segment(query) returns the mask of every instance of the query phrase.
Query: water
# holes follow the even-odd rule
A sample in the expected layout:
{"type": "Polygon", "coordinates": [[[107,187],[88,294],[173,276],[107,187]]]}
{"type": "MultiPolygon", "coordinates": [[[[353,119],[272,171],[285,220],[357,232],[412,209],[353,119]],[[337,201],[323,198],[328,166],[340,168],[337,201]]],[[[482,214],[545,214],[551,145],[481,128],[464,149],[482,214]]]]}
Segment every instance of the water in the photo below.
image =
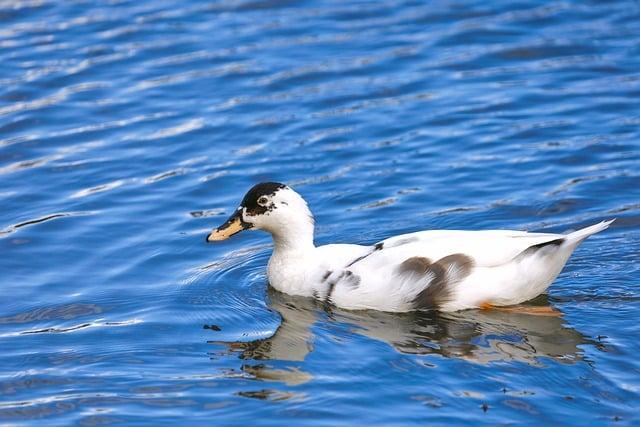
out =
{"type": "Polygon", "coordinates": [[[0,423],[11,425],[175,424],[180,423],[329,425],[339,423],[529,424],[628,425],[639,423],[640,377],[638,326],[640,307],[640,8],[637,2],[460,2],[224,1],[218,2],[148,1],[70,2],[16,0],[0,2],[0,423]],[[316,242],[372,242],[396,234],[430,228],[566,230],[617,217],[612,227],[584,242],[547,294],[533,303],[558,309],[560,317],[494,312],[392,314],[342,311],[267,291],[265,269],[271,242],[265,233],[244,233],[223,244],[205,245],[204,236],[233,210],[250,185],[266,180],[286,181],[306,197],[317,217],[316,242]]]}

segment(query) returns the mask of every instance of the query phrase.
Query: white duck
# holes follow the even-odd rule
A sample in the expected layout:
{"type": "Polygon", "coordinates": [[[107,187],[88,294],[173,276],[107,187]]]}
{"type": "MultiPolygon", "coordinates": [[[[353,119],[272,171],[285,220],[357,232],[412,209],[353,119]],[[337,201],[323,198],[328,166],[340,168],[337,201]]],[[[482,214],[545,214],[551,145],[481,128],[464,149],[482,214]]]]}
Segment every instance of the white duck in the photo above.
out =
{"type": "Polygon", "coordinates": [[[422,231],[392,237],[370,246],[350,244],[332,244],[316,247],[314,243],[314,220],[306,202],[299,194],[284,184],[269,182],[257,184],[249,190],[240,205],[227,221],[208,235],[207,242],[224,240],[245,229],[259,229],[272,233],[274,249],[268,264],[268,281],[275,289],[290,294],[310,297],[348,309],[371,309],[394,312],[433,308],[445,311],[513,305],[532,299],[545,291],[558,275],[574,250],[585,238],[607,228],[612,221],[605,221],[568,234],[531,233],[520,231],[495,230],[475,231],[442,230],[422,231]]]}

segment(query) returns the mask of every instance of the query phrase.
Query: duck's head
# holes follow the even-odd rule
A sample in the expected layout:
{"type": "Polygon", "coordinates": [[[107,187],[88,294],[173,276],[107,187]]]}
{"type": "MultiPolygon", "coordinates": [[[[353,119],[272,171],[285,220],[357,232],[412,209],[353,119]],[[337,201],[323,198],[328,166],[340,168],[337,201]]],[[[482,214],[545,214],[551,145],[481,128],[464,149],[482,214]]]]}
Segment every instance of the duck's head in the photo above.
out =
{"type": "Polygon", "coordinates": [[[240,205],[226,221],[207,236],[206,241],[211,242],[225,240],[241,231],[249,229],[257,229],[269,232],[275,237],[289,235],[307,228],[309,223],[313,231],[313,218],[303,198],[291,188],[283,184],[274,182],[266,182],[255,185],[247,192],[240,205]]]}

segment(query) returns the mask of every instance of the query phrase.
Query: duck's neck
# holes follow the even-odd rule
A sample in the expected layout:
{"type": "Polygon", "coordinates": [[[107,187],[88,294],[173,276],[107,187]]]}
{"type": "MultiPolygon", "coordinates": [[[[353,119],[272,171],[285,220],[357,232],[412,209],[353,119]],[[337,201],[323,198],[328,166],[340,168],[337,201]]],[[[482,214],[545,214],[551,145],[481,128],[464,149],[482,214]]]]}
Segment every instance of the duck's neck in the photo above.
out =
{"type": "Polygon", "coordinates": [[[296,295],[309,295],[312,290],[308,288],[305,280],[308,263],[312,262],[314,249],[313,240],[313,220],[308,218],[298,218],[297,221],[288,221],[285,227],[280,227],[276,230],[270,230],[273,237],[273,249],[267,270],[270,284],[279,291],[296,295]]]}
{"type": "Polygon", "coordinates": [[[282,229],[282,232],[272,232],[274,244],[273,252],[268,264],[268,279],[271,286],[280,291],[291,294],[310,296],[313,289],[309,288],[305,280],[308,264],[313,261],[313,252],[315,248],[313,241],[313,222],[309,221],[305,223],[289,223],[286,229],[282,229]]]}
{"type": "Polygon", "coordinates": [[[273,256],[278,258],[285,259],[287,258],[292,259],[303,256],[315,248],[313,240],[314,238],[314,227],[313,218],[309,216],[301,218],[288,222],[286,226],[277,230],[272,231],[272,235],[274,243],[274,247],[273,256]]]}
{"type": "Polygon", "coordinates": [[[274,249],[268,264],[268,278],[271,286],[280,291],[291,294],[310,296],[313,290],[307,283],[307,276],[309,264],[314,262],[314,220],[304,200],[299,197],[291,197],[287,201],[294,214],[273,219],[279,219],[270,223],[270,229],[266,230],[271,233],[274,243],[274,249]]]}

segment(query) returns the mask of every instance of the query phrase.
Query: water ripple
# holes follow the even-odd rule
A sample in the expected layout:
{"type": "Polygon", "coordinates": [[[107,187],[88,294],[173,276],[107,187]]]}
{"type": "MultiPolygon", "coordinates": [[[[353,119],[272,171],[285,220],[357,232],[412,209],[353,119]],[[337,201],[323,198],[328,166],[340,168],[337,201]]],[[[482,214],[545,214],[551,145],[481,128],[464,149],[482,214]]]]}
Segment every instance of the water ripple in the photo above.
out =
{"type": "Polygon", "coordinates": [[[10,226],[0,231],[0,236],[9,234],[14,232],[23,227],[35,225],[41,223],[59,218],[74,216],[83,216],[94,215],[99,212],[93,211],[79,211],[77,212],[67,212],[57,213],[46,215],[42,217],[28,220],[17,223],[10,226]]]}

